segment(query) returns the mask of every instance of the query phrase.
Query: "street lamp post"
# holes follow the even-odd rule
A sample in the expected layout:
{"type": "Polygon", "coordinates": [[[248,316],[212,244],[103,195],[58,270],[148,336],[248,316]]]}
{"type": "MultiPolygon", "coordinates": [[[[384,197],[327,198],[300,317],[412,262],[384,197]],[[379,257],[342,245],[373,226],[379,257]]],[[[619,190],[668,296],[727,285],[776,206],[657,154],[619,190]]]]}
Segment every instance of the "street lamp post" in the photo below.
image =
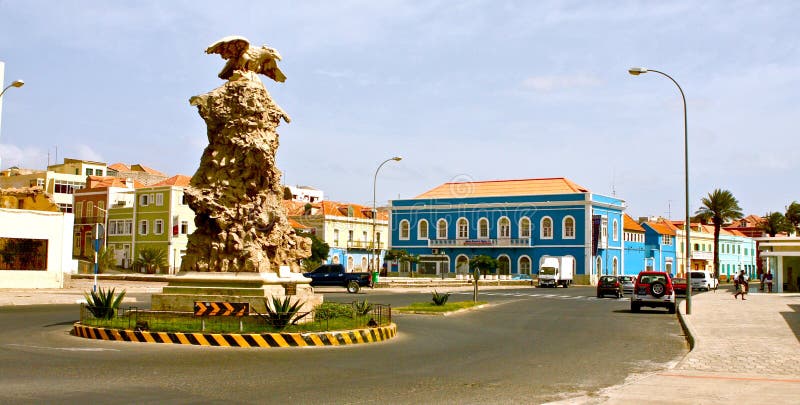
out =
{"type": "Polygon", "coordinates": [[[395,156],[384,161],[379,165],[375,172],[373,183],[373,198],[372,221],[372,245],[370,251],[370,259],[369,268],[371,272],[376,271],[372,268],[376,253],[376,242],[375,238],[376,232],[376,219],[377,215],[376,204],[376,185],[378,173],[383,165],[390,161],[398,161],[402,160],[402,156],[395,156]]]}
{"type": "Polygon", "coordinates": [[[95,209],[102,211],[104,212],[103,223],[96,222],[93,230],[94,256],[94,280],[93,291],[97,292],[97,287],[99,268],[98,254],[101,247],[100,242],[102,239],[104,249],[107,245],[107,240],[106,233],[108,218],[108,211],[96,205],[95,209]]]}
{"type": "MultiPolygon", "coordinates": [[[[18,88],[23,86],[25,81],[21,80],[16,80],[4,88],[0,92],[0,104],[2,99],[2,97],[7,90],[12,87],[18,88]]],[[[0,76],[2,76],[2,63],[0,63],[0,76]]],[[[0,169],[2,169],[2,161],[0,158],[0,169]]],[[[0,113],[2,112],[1,108],[2,104],[1,103],[0,105],[0,113]]]]}
{"type": "Polygon", "coordinates": [[[677,87],[682,97],[684,118],[684,151],[685,185],[685,222],[684,226],[685,232],[685,250],[684,273],[687,280],[686,305],[686,314],[691,315],[692,289],[690,277],[691,255],[690,233],[689,196],[689,175],[688,152],[688,133],[687,112],[685,95],[681,87],[674,78],[663,72],[656,70],[639,67],[633,67],[628,70],[631,75],[637,76],[645,73],[652,72],[660,74],[671,80],[677,87]]]}

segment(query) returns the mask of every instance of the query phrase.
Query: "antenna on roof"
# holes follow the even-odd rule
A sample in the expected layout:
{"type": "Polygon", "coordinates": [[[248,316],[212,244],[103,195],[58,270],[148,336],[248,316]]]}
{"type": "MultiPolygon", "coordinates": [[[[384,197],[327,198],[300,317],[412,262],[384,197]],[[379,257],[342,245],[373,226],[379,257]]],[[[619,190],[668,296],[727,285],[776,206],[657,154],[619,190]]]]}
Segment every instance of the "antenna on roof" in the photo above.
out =
{"type": "Polygon", "coordinates": [[[671,219],[671,200],[668,200],[668,205],[667,218],[671,219]]]}
{"type": "Polygon", "coordinates": [[[616,197],[615,182],[615,169],[612,169],[612,196],[616,197]]]}

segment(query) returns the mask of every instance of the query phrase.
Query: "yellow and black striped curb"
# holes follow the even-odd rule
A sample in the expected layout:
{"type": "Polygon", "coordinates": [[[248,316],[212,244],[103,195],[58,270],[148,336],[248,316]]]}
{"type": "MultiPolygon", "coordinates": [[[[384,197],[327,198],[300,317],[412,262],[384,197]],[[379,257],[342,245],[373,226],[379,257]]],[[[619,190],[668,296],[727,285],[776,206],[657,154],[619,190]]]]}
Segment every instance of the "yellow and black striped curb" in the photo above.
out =
{"type": "Polygon", "coordinates": [[[297,347],[320,346],[336,346],[379,342],[396,337],[396,324],[392,323],[386,326],[373,328],[344,331],[297,333],[274,333],[252,334],[160,332],[125,330],[94,327],[74,323],[72,334],[83,338],[148,343],[161,343],[208,346],[239,347],[297,347]]]}

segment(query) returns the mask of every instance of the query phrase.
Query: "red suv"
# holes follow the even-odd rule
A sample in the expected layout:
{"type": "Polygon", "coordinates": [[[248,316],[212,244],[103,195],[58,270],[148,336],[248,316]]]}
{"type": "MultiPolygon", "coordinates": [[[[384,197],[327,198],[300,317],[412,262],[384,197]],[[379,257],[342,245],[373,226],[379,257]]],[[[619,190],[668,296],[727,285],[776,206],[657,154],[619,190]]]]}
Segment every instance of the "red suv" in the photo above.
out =
{"type": "Polygon", "coordinates": [[[641,307],[665,307],[673,315],[676,311],[676,304],[675,293],[671,278],[669,274],[665,272],[647,271],[639,273],[637,277],[634,286],[634,290],[631,296],[631,312],[638,312],[641,307]]]}

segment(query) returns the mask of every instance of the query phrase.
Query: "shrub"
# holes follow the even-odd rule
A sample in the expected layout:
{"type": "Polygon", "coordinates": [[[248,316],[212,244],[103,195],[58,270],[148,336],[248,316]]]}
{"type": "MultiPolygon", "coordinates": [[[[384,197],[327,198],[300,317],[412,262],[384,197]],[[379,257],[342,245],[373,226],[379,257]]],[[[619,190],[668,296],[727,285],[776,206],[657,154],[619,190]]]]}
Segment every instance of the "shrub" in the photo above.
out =
{"type": "Polygon", "coordinates": [[[336,318],[353,318],[353,308],[349,305],[330,302],[326,302],[316,307],[314,319],[315,321],[328,320],[336,318]]]}
{"type": "Polygon", "coordinates": [[[266,310],[266,314],[256,313],[269,324],[278,329],[282,329],[289,325],[293,325],[309,313],[299,313],[304,303],[298,300],[292,304],[291,297],[286,297],[282,300],[277,297],[272,297],[272,306],[267,299],[264,299],[266,310]]]}
{"type": "Polygon", "coordinates": [[[115,289],[105,290],[101,287],[98,292],[93,291],[90,293],[84,293],[87,303],[87,308],[95,318],[102,319],[112,319],[126,292],[125,290],[115,296],[115,289]]]}
{"type": "Polygon", "coordinates": [[[373,306],[372,304],[368,303],[366,299],[362,301],[357,301],[353,302],[353,308],[357,316],[363,316],[367,314],[372,310],[373,306]]]}
{"type": "Polygon", "coordinates": [[[434,290],[432,294],[432,299],[434,304],[438,306],[440,306],[444,305],[447,301],[449,297],[450,293],[447,293],[441,294],[434,290]]]}

